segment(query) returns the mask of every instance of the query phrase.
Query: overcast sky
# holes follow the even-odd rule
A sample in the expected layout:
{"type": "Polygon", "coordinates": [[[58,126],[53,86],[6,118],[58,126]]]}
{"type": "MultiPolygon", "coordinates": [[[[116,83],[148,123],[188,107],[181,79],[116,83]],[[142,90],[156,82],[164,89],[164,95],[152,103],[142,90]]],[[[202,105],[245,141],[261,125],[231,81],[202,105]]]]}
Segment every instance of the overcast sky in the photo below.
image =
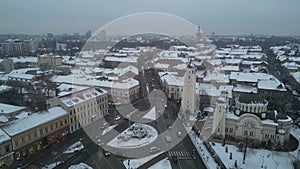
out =
{"type": "Polygon", "coordinates": [[[102,26],[107,23],[122,16],[138,12],[162,12],[172,14],[186,19],[196,25],[201,25],[203,31],[210,35],[213,31],[217,34],[251,34],[300,35],[300,0],[104,0],[10,0],[2,0],[0,7],[0,33],[16,33],[43,34],[49,32],[56,33],[71,33],[78,32],[83,33],[87,30],[95,31],[102,26]]]}

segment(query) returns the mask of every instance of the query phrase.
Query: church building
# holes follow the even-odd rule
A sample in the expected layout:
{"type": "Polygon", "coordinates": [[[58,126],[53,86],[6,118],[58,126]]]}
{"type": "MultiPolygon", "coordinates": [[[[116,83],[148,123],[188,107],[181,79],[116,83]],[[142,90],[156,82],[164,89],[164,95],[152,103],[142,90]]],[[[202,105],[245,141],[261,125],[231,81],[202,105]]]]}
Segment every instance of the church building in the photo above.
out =
{"type": "Polygon", "coordinates": [[[250,93],[248,94],[242,94],[235,99],[234,107],[233,105],[230,109],[226,102],[227,98],[223,96],[218,99],[216,103],[216,107],[214,113],[214,117],[213,121],[212,132],[213,136],[221,139],[225,138],[243,141],[248,141],[254,143],[258,143],[265,144],[270,142],[277,145],[282,145],[289,141],[290,133],[290,129],[292,125],[292,120],[289,116],[279,113],[275,110],[268,110],[268,101],[264,99],[261,95],[257,94],[250,93]]]}

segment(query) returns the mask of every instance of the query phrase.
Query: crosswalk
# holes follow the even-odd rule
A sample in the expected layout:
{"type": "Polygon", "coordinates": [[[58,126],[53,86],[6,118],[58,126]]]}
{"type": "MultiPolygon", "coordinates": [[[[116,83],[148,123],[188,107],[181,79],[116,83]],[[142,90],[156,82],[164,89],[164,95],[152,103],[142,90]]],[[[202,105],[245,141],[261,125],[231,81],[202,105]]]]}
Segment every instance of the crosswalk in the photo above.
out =
{"type": "Polygon", "coordinates": [[[189,157],[189,156],[188,152],[184,151],[169,151],[168,154],[168,156],[172,157],[176,156],[177,157],[189,157]]]}

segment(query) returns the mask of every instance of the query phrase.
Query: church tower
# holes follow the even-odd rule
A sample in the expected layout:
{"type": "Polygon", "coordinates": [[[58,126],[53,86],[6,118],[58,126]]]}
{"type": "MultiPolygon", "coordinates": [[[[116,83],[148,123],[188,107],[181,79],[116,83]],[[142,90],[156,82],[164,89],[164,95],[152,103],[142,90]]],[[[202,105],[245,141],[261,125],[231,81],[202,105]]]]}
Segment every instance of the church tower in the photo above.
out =
{"type": "Polygon", "coordinates": [[[183,94],[182,98],[181,107],[181,116],[186,122],[190,121],[190,116],[195,116],[196,112],[197,105],[196,102],[196,96],[195,92],[196,80],[194,73],[192,69],[188,68],[185,73],[184,78],[183,94]]]}
{"type": "Polygon", "coordinates": [[[225,116],[227,103],[226,98],[222,97],[219,97],[216,101],[216,105],[213,117],[212,131],[212,135],[221,138],[225,138],[225,116]]]}
{"type": "Polygon", "coordinates": [[[197,34],[196,35],[198,39],[201,39],[203,32],[202,33],[201,28],[199,24],[198,27],[197,34]]]}

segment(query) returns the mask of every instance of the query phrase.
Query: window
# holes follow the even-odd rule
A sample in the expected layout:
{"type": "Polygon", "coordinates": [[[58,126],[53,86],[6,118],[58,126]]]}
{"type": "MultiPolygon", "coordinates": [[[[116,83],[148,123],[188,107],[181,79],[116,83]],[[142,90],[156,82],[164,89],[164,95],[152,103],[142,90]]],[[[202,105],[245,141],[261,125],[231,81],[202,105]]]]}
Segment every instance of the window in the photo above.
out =
{"type": "Polygon", "coordinates": [[[44,135],[43,134],[43,130],[41,128],[40,130],[40,136],[44,135]]]}
{"type": "Polygon", "coordinates": [[[253,131],[251,131],[249,132],[250,136],[253,136],[254,135],[253,131]]]}
{"type": "Polygon", "coordinates": [[[9,145],[5,145],[5,151],[7,154],[10,150],[10,146],[9,145]]]}
{"type": "Polygon", "coordinates": [[[244,136],[247,136],[248,135],[248,131],[244,131],[244,136]]]}
{"type": "Polygon", "coordinates": [[[65,124],[67,124],[67,119],[65,119],[65,124]]]}
{"type": "Polygon", "coordinates": [[[269,134],[265,134],[265,138],[268,139],[269,138],[269,134]]]}
{"type": "Polygon", "coordinates": [[[21,140],[22,144],[26,143],[25,142],[25,140],[24,136],[21,140]]]}
{"type": "Polygon", "coordinates": [[[226,132],[228,132],[228,128],[226,126],[225,131],[226,132]]]}
{"type": "Polygon", "coordinates": [[[58,126],[58,122],[55,123],[55,127],[57,130],[58,126]]]}

